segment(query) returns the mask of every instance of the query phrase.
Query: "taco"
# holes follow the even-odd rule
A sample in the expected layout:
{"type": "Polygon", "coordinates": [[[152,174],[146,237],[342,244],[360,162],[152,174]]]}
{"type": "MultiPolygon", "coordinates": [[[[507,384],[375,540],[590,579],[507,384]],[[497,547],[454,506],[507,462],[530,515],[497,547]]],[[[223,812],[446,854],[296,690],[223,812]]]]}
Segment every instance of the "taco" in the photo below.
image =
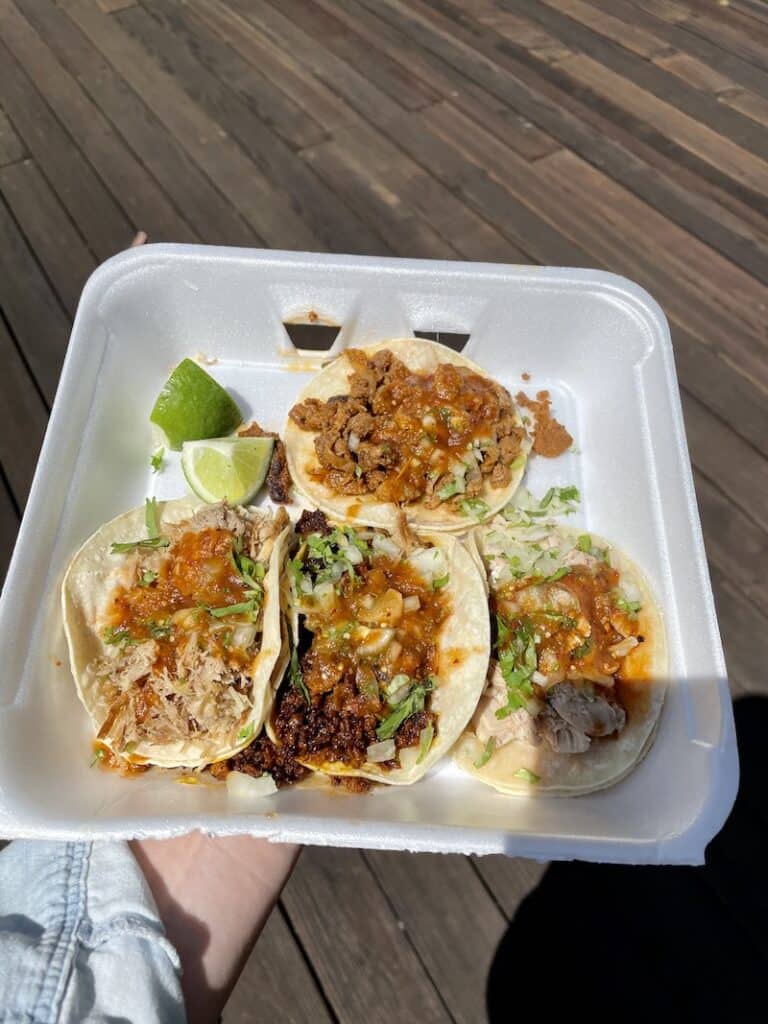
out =
{"type": "Polygon", "coordinates": [[[463,531],[507,504],[522,478],[531,444],[517,409],[508,392],[471,361],[442,345],[415,338],[381,342],[363,349],[347,349],[312,380],[290,412],[284,439],[292,478],[309,502],[336,518],[366,525],[392,527],[396,510],[402,509],[411,524],[422,529],[463,531]]]}
{"type": "Polygon", "coordinates": [[[288,609],[294,643],[289,674],[275,700],[267,728],[272,739],[305,766],[335,777],[351,776],[402,786],[416,781],[451,747],[470,719],[484,686],[491,644],[484,583],[473,560],[457,539],[447,535],[420,535],[416,540],[406,532],[329,523],[322,511],[304,512],[296,526],[296,549],[287,569],[288,609]]]}
{"type": "Polygon", "coordinates": [[[488,682],[470,725],[455,748],[455,759],[461,768],[504,793],[575,795],[600,789],[619,781],[637,765],[653,742],[664,697],[667,663],[665,633],[661,614],[640,571],[619,549],[600,538],[552,524],[531,521],[512,524],[500,517],[474,531],[471,540],[487,572],[494,643],[488,682]]]}
{"type": "Polygon", "coordinates": [[[205,504],[185,499],[156,504],[153,498],[144,509],[131,510],[108,523],[87,540],[69,565],[62,586],[63,618],[76,690],[95,727],[98,744],[118,765],[203,766],[233,754],[249,743],[262,727],[271,697],[270,680],[286,647],[282,644],[279,579],[289,525],[286,512],[205,504]]]}

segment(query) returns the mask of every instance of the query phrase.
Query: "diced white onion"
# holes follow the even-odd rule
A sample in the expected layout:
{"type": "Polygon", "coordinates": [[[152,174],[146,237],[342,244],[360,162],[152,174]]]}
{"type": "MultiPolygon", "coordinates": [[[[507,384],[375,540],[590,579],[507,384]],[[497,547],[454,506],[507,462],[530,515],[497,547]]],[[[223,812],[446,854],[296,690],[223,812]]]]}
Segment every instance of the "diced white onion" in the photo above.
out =
{"type": "Polygon", "coordinates": [[[251,647],[255,641],[257,629],[255,624],[243,623],[245,624],[238,624],[233,627],[232,638],[232,644],[235,648],[246,649],[251,647]]]}
{"type": "Polygon", "coordinates": [[[435,579],[439,579],[445,576],[448,571],[447,557],[441,548],[420,548],[412,552],[408,557],[407,561],[416,572],[430,584],[435,579]]]}
{"type": "Polygon", "coordinates": [[[312,593],[313,589],[312,582],[308,576],[302,575],[300,581],[300,589],[303,594],[308,595],[312,593]]]}
{"type": "Polygon", "coordinates": [[[630,636],[623,639],[609,648],[610,653],[617,658],[622,658],[627,656],[638,644],[638,640],[633,636],[630,636]]]}
{"type": "Polygon", "coordinates": [[[314,588],[314,595],[320,611],[324,613],[330,614],[335,606],[337,596],[333,584],[329,581],[325,581],[314,588]]]}
{"type": "Polygon", "coordinates": [[[386,651],[385,658],[388,665],[394,665],[402,652],[402,644],[397,640],[393,640],[386,651]]]}
{"type": "Polygon", "coordinates": [[[396,543],[390,538],[380,534],[376,534],[373,538],[372,543],[372,547],[375,554],[380,555],[395,560],[399,559],[401,552],[396,543]]]}
{"type": "Polygon", "coordinates": [[[375,629],[370,630],[364,642],[359,646],[358,651],[359,655],[363,657],[369,657],[380,653],[385,650],[393,639],[395,634],[395,630],[391,628],[375,629]]]}
{"type": "Polygon", "coordinates": [[[353,565],[357,565],[361,563],[364,557],[361,551],[355,546],[350,544],[340,548],[340,553],[353,565]]]}
{"type": "Polygon", "coordinates": [[[350,451],[355,452],[358,450],[360,442],[359,436],[355,432],[350,432],[348,439],[348,446],[350,451]]]}
{"type": "Polygon", "coordinates": [[[362,607],[368,610],[372,608],[374,604],[376,599],[373,594],[367,593],[361,597],[360,602],[362,607]]]}
{"type": "Polygon", "coordinates": [[[403,605],[403,612],[412,612],[420,609],[420,598],[416,595],[411,595],[404,598],[403,605]]]}
{"type": "Polygon", "coordinates": [[[277,792],[277,786],[270,775],[265,774],[258,778],[236,771],[230,771],[225,779],[229,795],[237,799],[245,799],[250,800],[269,796],[277,792]]]}
{"type": "Polygon", "coordinates": [[[374,763],[380,763],[390,760],[395,756],[396,750],[395,741],[392,739],[371,744],[367,749],[366,756],[367,761],[374,763]]]}

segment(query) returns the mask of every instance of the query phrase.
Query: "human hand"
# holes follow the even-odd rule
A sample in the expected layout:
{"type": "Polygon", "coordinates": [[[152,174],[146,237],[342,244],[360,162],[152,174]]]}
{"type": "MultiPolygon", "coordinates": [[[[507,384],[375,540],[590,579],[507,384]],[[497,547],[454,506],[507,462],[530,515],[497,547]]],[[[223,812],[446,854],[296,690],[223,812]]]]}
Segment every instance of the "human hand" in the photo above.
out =
{"type": "Polygon", "coordinates": [[[228,997],[298,857],[299,846],[274,844],[249,836],[215,838],[195,833],[168,840],[136,840],[130,845],[152,891],[168,937],[179,953],[183,969],[182,986],[190,1024],[205,1024],[218,1020],[228,997]]]}

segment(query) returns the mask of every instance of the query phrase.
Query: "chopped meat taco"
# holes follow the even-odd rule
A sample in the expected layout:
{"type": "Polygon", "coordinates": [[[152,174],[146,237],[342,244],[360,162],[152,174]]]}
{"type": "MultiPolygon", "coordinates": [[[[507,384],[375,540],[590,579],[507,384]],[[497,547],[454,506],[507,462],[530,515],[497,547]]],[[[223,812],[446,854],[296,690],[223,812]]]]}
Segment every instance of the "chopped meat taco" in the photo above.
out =
{"type": "Polygon", "coordinates": [[[472,362],[444,346],[420,339],[398,339],[359,349],[348,349],[317,375],[290,412],[284,439],[292,478],[310,502],[330,514],[354,523],[390,527],[399,508],[417,528],[462,531],[507,504],[522,478],[531,442],[509,393],[472,362]]]}
{"type": "Polygon", "coordinates": [[[451,746],[470,720],[485,683],[490,645],[490,635],[484,581],[473,560],[458,540],[443,534],[412,537],[405,532],[328,523],[323,512],[304,512],[296,527],[298,545],[288,566],[288,605],[294,644],[289,673],[277,696],[267,727],[271,737],[303,765],[333,776],[354,776],[391,784],[415,783],[451,746]]]}
{"type": "Polygon", "coordinates": [[[575,795],[597,790],[619,781],[637,765],[653,741],[664,697],[667,666],[665,634],[661,614],[641,573],[619,549],[596,537],[543,522],[512,524],[499,517],[491,523],[475,529],[472,539],[489,581],[491,615],[495,636],[488,683],[469,727],[455,748],[455,758],[461,768],[504,793],[575,795]]]}
{"type": "Polygon", "coordinates": [[[62,587],[63,615],[73,675],[80,698],[93,722],[98,740],[121,765],[200,766],[231,755],[247,745],[262,727],[272,694],[270,680],[286,650],[282,642],[279,579],[289,526],[286,513],[181,500],[156,504],[154,500],[109,522],[86,541],[69,566],[62,587]]]}

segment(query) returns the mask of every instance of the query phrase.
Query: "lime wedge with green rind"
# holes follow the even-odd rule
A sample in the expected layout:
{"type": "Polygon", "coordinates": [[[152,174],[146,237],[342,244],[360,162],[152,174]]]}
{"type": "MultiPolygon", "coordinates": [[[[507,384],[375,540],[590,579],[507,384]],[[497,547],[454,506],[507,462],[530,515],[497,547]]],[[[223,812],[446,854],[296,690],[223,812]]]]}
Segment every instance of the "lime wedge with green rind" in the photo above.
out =
{"type": "Polygon", "coordinates": [[[204,501],[211,503],[225,500],[234,505],[248,504],[263,485],[270,463],[274,443],[273,439],[264,437],[241,437],[224,439],[188,441],[182,446],[181,465],[188,484],[195,494],[204,501]]]}
{"type": "Polygon", "coordinates": [[[161,390],[150,415],[150,420],[162,430],[171,449],[179,451],[185,441],[223,437],[233,432],[242,421],[242,415],[237,405],[224,388],[193,360],[186,358],[175,368],[161,390]]]}

